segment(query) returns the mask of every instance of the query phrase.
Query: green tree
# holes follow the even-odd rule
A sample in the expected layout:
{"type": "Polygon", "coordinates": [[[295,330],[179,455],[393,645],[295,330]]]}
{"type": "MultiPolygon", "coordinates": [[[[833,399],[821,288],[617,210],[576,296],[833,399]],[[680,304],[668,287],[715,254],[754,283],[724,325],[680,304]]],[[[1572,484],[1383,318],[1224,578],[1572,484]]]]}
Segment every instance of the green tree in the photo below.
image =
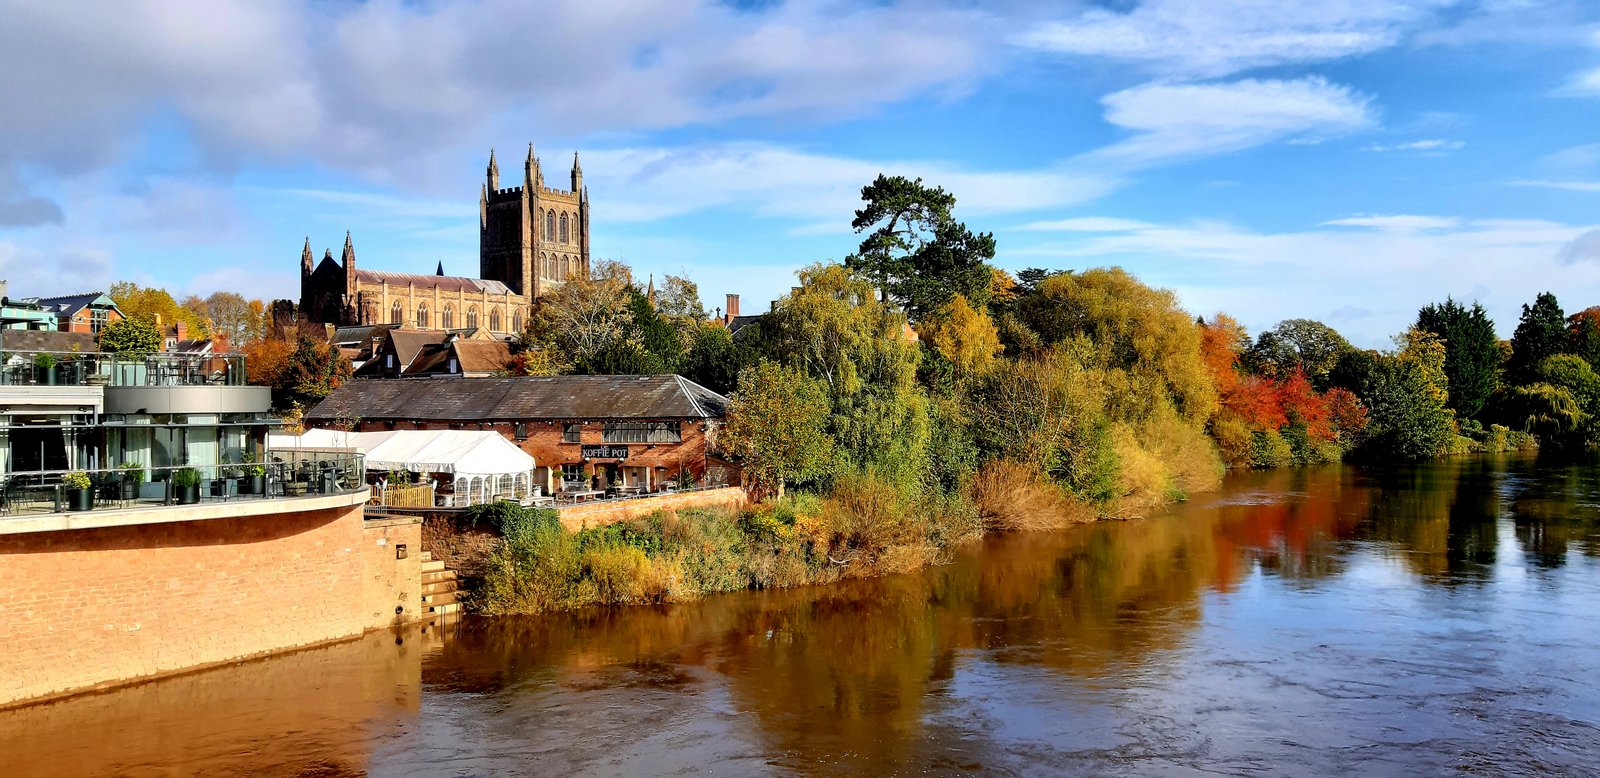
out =
{"type": "Polygon", "coordinates": [[[902,489],[911,489],[920,482],[925,468],[929,428],[927,395],[915,381],[920,352],[902,314],[873,296],[870,280],[839,264],[809,266],[800,272],[800,285],[763,318],[759,333],[761,353],[772,360],[794,365],[826,384],[833,413],[828,430],[852,463],[858,468],[872,472],[902,489]]]}
{"type": "Polygon", "coordinates": [[[1445,348],[1444,372],[1448,380],[1449,406],[1462,418],[1473,418],[1479,415],[1498,384],[1500,353],[1493,322],[1489,319],[1484,308],[1477,301],[1469,309],[1448,297],[1444,303],[1428,305],[1420,310],[1415,327],[1434,334],[1443,341],[1445,348]]]}
{"type": "Polygon", "coordinates": [[[1256,343],[1241,355],[1241,361],[1250,372],[1277,380],[1286,379],[1298,369],[1303,372],[1319,392],[1329,387],[1331,374],[1342,357],[1353,348],[1345,338],[1332,328],[1317,321],[1306,319],[1292,319],[1281,322],[1258,336],[1256,343]]]}
{"type": "Polygon", "coordinates": [[[1578,445],[1590,444],[1600,440],[1597,428],[1600,424],[1600,375],[1582,358],[1573,354],[1563,354],[1546,358],[1538,367],[1537,374],[1541,382],[1565,391],[1572,397],[1582,415],[1573,419],[1566,433],[1574,438],[1567,443],[1578,445]]]}
{"type": "Polygon", "coordinates": [[[98,345],[101,350],[107,352],[137,355],[144,355],[161,351],[164,337],[154,324],[140,318],[125,318],[106,324],[102,329],[98,337],[98,345]]]}
{"type": "Polygon", "coordinates": [[[1511,340],[1511,357],[1507,366],[1508,381],[1515,384],[1529,383],[1536,379],[1537,367],[1548,357],[1568,352],[1570,342],[1564,313],[1554,294],[1546,292],[1538,295],[1532,306],[1524,305],[1519,323],[1511,340]]]}
{"type": "Polygon", "coordinates": [[[757,358],[750,347],[734,341],[728,330],[719,323],[701,323],[693,329],[691,345],[679,368],[679,374],[714,391],[725,394],[734,391],[740,371],[751,364],[757,358]]]}
{"type": "Polygon", "coordinates": [[[837,465],[835,443],[826,431],[830,417],[830,406],[827,387],[799,369],[764,360],[740,373],[737,389],[731,397],[725,425],[720,434],[722,446],[742,461],[745,473],[760,492],[782,495],[785,485],[813,480],[826,475],[837,465]]]}
{"type": "Polygon", "coordinates": [[[1444,370],[1445,346],[1432,333],[1414,329],[1399,338],[1402,348],[1398,354],[1378,356],[1363,397],[1368,411],[1367,439],[1364,448],[1369,455],[1407,459],[1420,459],[1436,456],[1447,451],[1455,436],[1454,418],[1448,407],[1448,388],[1444,370]]]}
{"type": "Polygon", "coordinates": [[[992,275],[987,262],[995,256],[995,242],[991,233],[974,234],[950,215],[956,198],[941,188],[923,185],[922,180],[881,175],[861,191],[864,207],[856,211],[852,226],[858,233],[871,230],[846,264],[876,282],[886,300],[892,299],[904,307],[914,322],[944,306],[956,293],[964,296],[973,304],[982,308],[989,300],[992,275]]]}
{"type": "Polygon", "coordinates": [[[698,286],[688,278],[667,274],[664,278],[663,283],[657,294],[657,310],[664,316],[685,319],[697,323],[705,321],[708,317],[701,301],[698,286]]]}

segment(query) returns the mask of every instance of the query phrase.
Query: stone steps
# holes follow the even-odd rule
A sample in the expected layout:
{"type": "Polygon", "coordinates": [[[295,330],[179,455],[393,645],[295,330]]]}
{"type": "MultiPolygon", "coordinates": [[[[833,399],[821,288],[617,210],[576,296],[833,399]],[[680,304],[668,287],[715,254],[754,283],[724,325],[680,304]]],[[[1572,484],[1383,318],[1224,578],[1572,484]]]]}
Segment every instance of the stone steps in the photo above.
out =
{"type": "MultiPolygon", "coordinates": [[[[433,623],[437,629],[441,620],[453,619],[462,613],[462,606],[458,599],[459,595],[458,582],[454,571],[448,569],[443,560],[435,560],[431,552],[423,551],[421,569],[421,594],[423,618],[433,623]]],[[[442,640],[442,633],[430,637],[442,640]]]]}

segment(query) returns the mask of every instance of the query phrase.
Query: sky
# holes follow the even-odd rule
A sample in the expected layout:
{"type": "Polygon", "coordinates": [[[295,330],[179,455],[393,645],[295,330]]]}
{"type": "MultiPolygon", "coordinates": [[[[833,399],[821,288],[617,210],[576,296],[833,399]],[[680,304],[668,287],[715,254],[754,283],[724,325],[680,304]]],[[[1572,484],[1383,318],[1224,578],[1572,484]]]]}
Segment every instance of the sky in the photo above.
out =
{"type": "Polygon", "coordinates": [[[627,261],[638,276],[687,275],[711,309],[736,292],[748,314],[787,292],[800,266],[847,256],[861,240],[849,227],[861,188],[881,173],[919,177],[956,195],[955,215],[974,230],[995,233],[1002,269],[1119,266],[1174,292],[1192,314],[1230,313],[1256,333],[1287,317],[1320,319],[1364,347],[1385,347],[1430,301],[1481,300],[1505,337],[1534,294],[1552,290],[1569,312],[1600,303],[1600,4],[1591,0],[1115,0],[1108,2],[727,2],[638,0],[285,2],[138,0],[100,3],[0,0],[0,273],[15,296],[89,291],[123,279],[199,295],[222,289],[266,299],[296,297],[301,244],[338,250],[348,229],[361,267],[477,275],[477,198],[491,146],[517,184],[529,141],[551,179],[563,181],[578,150],[592,201],[592,256],[627,261]]]}

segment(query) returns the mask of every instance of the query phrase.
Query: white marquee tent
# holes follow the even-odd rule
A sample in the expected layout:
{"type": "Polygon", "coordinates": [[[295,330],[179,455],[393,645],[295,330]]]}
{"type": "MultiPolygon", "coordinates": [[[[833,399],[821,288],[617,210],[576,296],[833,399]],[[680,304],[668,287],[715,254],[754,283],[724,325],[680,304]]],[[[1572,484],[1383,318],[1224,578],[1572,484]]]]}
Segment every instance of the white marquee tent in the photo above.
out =
{"type": "Polygon", "coordinates": [[[311,428],[301,435],[269,434],[268,450],[336,448],[353,448],[365,454],[365,469],[370,472],[408,471],[415,473],[443,473],[452,475],[454,480],[454,505],[467,505],[528,496],[533,483],[534,458],[496,432],[460,430],[404,430],[369,432],[349,432],[311,428]]]}

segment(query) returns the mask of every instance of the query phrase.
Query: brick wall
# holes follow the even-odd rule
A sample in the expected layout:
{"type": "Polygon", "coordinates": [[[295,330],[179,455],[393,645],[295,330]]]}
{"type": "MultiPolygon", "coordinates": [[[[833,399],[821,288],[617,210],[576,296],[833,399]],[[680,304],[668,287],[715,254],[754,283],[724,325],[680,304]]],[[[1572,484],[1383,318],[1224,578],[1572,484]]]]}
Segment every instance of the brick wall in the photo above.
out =
{"type": "Polygon", "coordinates": [[[415,523],[364,527],[360,504],[346,507],[241,517],[0,535],[0,679],[0,704],[120,682],[359,634],[365,629],[394,622],[397,603],[404,619],[420,609],[418,553],[396,561],[393,544],[420,549],[420,527],[415,523]]]}

